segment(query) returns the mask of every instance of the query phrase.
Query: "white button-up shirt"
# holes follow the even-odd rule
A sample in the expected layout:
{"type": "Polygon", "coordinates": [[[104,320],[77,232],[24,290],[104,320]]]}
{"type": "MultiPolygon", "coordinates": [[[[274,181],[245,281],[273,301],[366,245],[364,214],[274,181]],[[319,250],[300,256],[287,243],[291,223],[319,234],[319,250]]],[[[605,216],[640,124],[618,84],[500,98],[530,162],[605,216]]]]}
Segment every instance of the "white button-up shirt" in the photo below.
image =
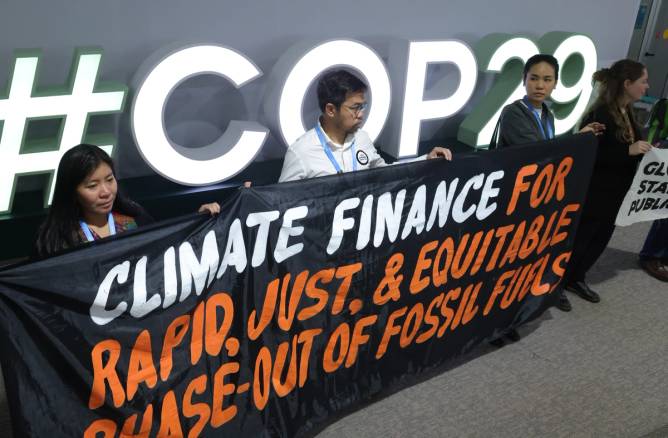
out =
{"type": "MultiPolygon", "coordinates": [[[[328,157],[314,128],[306,132],[287,149],[279,182],[283,182],[335,174],[336,169],[328,157]]],[[[355,159],[357,170],[386,166],[387,164],[378,153],[367,133],[359,129],[346,137],[343,146],[332,141],[320,127],[334,158],[343,172],[353,171],[353,159],[355,159]],[[351,149],[354,141],[355,156],[354,158],[351,149]]]]}

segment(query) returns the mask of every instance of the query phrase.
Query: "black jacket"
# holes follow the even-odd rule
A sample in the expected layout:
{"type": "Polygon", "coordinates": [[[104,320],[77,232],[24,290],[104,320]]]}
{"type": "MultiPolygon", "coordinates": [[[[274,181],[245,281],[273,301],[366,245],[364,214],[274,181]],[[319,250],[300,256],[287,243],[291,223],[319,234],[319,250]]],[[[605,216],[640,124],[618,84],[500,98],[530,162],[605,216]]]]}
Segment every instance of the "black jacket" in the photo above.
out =
{"type": "MultiPolygon", "coordinates": [[[[543,136],[532,110],[527,107],[524,102],[520,99],[504,107],[500,116],[499,133],[497,147],[499,148],[536,142],[547,140],[543,136]]],[[[547,123],[554,132],[554,116],[545,103],[543,103],[542,120],[543,130],[547,136],[547,123]]]]}
{"type": "MultiPolygon", "coordinates": [[[[587,114],[582,122],[583,126],[592,122],[600,122],[606,126],[605,131],[597,137],[598,141],[597,154],[583,214],[590,217],[609,218],[616,215],[631,184],[642,155],[630,156],[629,151],[630,143],[619,141],[616,136],[617,127],[612,116],[606,107],[598,107],[587,114]]],[[[640,139],[641,133],[634,125],[634,136],[636,140],[640,139]]]]}

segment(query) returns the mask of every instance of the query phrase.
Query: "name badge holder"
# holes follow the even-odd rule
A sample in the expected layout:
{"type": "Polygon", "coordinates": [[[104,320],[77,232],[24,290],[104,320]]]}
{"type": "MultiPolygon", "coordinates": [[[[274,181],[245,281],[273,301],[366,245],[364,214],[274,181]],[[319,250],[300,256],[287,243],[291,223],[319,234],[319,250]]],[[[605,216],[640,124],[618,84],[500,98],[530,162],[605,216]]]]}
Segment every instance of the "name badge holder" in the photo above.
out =
{"type": "MultiPolygon", "coordinates": [[[[90,228],[86,222],[80,220],[80,225],[83,232],[88,242],[91,242],[95,240],[90,228]]],[[[110,235],[115,235],[116,231],[115,224],[111,211],[108,215],[108,223],[109,231],[110,235]]]]}
{"type": "MultiPolygon", "coordinates": [[[[336,160],[321,129],[319,125],[315,125],[315,129],[325,153],[330,161],[334,167],[337,173],[343,173],[343,171],[339,164],[336,160]]],[[[351,146],[353,172],[357,170],[357,165],[355,155],[355,143],[354,140],[351,146]]]]}
{"type": "Polygon", "coordinates": [[[552,126],[550,126],[549,117],[546,122],[547,128],[547,136],[542,124],[541,115],[542,111],[534,108],[529,102],[527,97],[525,96],[523,100],[527,107],[530,109],[536,120],[541,133],[542,137],[547,140],[554,138],[552,126]]]}

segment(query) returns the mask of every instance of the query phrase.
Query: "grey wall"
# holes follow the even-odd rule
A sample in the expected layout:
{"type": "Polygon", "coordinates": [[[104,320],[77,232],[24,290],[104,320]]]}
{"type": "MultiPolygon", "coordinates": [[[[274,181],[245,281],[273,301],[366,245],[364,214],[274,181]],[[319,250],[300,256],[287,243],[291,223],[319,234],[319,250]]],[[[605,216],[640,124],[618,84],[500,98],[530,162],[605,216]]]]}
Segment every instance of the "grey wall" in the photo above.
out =
{"type": "MultiPolygon", "coordinates": [[[[211,42],[225,45],[244,53],[264,72],[264,76],[237,90],[223,80],[209,76],[188,80],[177,89],[167,106],[166,125],[171,139],[189,148],[205,144],[220,136],[231,119],[262,121],[261,110],[268,76],[273,65],[285,50],[303,39],[323,40],[340,37],[353,38],[372,46],[381,56],[387,56],[389,38],[422,39],[460,39],[472,46],[483,36],[496,32],[521,34],[536,38],[555,30],[585,33],[592,37],[597,47],[600,66],[626,56],[639,0],[540,0],[529,2],[521,0],[416,0],[409,2],[368,1],[268,0],[234,2],[223,0],[132,0],[101,1],[97,0],[0,0],[0,90],[6,82],[13,49],[21,48],[44,48],[40,74],[40,86],[63,83],[68,73],[74,48],[78,46],[99,46],[105,49],[100,79],[129,84],[142,61],[162,47],[183,41],[211,42]]],[[[127,177],[152,173],[137,152],[130,134],[127,114],[117,120],[102,119],[94,121],[92,129],[113,129],[118,120],[119,145],[115,154],[122,176],[127,177]]],[[[430,138],[440,128],[439,135],[454,135],[463,115],[484,93],[491,81],[483,75],[479,77],[477,90],[467,109],[449,120],[423,123],[422,138],[430,138]]],[[[272,133],[258,159],[281,158],[285,148],[278,133],[272,133]]],[[[435,83],[444,75],[457,79],[450,69],[431,69],[427,84],[435,83]]],[[[305,120],[309,123],[315,112],[314,104],[305,108],[305,120]]],[[[126,106],[126,114],[134,97],[131,89],[126,106]]]]}

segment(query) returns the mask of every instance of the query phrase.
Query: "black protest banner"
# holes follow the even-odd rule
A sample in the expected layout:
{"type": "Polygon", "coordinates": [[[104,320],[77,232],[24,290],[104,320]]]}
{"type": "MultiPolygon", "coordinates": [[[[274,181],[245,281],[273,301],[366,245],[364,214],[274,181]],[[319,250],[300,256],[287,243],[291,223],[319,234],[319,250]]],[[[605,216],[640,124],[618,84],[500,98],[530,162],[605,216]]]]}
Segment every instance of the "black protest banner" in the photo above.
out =
{"type": "Polygon", "coordinates": [[[58,256],[0,271],[1,357],[16,436],[84,437],[149,436],[300,436],[317,429],[331,419],[454,358],[509,329],[540,315],[555,299],[554,291],[567,263],[594,156],[593,136],[577,136],[530,146],[455,157],[454,161],[432,160],[311,180],[242,190],[223,206],[224,215],[210,219],[187,219],[117,236],[58,256]]]}

